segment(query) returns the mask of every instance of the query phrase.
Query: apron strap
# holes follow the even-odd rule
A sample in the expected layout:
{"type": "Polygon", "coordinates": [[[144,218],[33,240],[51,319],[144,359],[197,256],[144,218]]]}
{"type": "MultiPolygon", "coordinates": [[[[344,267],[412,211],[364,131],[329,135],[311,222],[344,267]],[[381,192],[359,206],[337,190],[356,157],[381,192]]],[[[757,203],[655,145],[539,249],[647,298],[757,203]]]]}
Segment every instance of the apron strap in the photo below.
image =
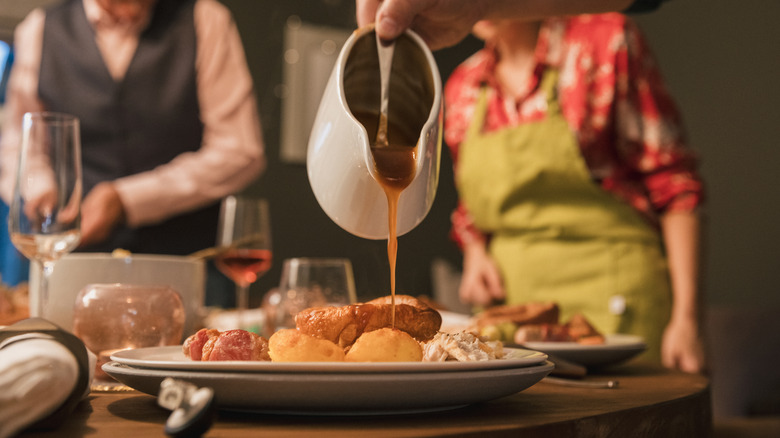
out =
{"type": "Polygon", "coordinates": [[[558,70],[553,68],[546,68],[543,75],[539,88],[546,93],[547,115],[560,113],[560,104],[558,98],[558,89],[557,84],[559,76],[558,70]]]}
{"type": "Polygon", "coordinates": [[[484,121],[487,113],[487,100],[488,88],[483,84],[480,88],[472,120],[467,130],[467,134],[465,138],[468,139],[476,138],[481,132],[484,125],[484,121]]]}

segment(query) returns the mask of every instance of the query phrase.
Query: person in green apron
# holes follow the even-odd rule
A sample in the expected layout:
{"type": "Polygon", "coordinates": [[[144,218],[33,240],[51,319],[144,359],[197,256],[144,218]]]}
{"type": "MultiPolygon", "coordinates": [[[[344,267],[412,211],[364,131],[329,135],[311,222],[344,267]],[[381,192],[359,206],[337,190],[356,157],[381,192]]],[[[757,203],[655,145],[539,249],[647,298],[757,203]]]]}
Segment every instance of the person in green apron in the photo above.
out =
{"type": "Polygon", "coordinates": [[[678,114],[638,29],[622,14],[607,14],[550,19],[542,22],[503,21],[479,22],[474,33],[486,40],[486,48],[463,63],[449,79],[445,91],[445,137],[453,153],[460,204],[453,216],[453,233],[464,250],[464,270],[460,293],[462,301],[477,305],[553,300],[560,306],[562,321],[580,312],[602,333],[639,334],[649,346],[644,358],[692,372],[704,370],[705,358],[699,321],[698,262],[699,221],[697,211],[702,199],[703,185],[697,173],[695,155],[685,146],[678,114]]]}

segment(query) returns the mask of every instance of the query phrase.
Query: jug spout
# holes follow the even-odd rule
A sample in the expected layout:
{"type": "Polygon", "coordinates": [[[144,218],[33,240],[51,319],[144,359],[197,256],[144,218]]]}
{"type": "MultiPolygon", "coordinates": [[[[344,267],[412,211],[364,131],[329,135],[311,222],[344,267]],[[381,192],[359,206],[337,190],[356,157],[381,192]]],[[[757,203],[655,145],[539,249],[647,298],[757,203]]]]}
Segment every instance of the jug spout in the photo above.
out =
{"type": "Polygon", "coordinates": [[[366,27],[355,31],[342,48],[328,82],[317,113],[309,141],[307,156],[307,171],[312,189],[319,204],[330,218],[343,229],[357,236],[372,239],[386,239],[388,235],[388,212],[387,199],[381,184],[399,184],[404,186],[398,205],[397,231],[400,236],[416,227],[430,211],[438,184],[442,136],[441,78],[433,55],[420,37],[409,30],[395,41],[394,58],[389,84],[388,127],[387,132],[389,147],[375,148],[380,112],[380,89],[379,62],[373,27],[366,27]]]}

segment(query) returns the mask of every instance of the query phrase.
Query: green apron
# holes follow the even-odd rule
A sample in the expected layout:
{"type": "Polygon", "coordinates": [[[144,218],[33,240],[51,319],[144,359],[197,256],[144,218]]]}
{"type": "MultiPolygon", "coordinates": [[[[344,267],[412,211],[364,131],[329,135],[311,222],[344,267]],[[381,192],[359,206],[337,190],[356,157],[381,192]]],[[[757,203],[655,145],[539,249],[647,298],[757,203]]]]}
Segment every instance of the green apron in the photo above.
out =
{"type": "Polygon", "coordinates": [[[547,115],[543,120],[488,133],[481,133],[487,108],[487,94],[485,88],[481,91],[474,118],[460,147],[457,171],[457,186],[461,200],[469,210],[478,228],[492,235],[488,249],[501,271],[509,304],[533,301],[556,301],[560,306],[562,322],[575,313],[580,312],[603,333],[626,333],[643,336],[648,346],[646,358],[660,360],[661,337],[670,314],[671,296],[667,265],[659,234],[629,205],[601,188],[592,180],[576,139],[563,116],[556,96],[557,70],[546,69],[540,86],[546,94],[547,115]]]}

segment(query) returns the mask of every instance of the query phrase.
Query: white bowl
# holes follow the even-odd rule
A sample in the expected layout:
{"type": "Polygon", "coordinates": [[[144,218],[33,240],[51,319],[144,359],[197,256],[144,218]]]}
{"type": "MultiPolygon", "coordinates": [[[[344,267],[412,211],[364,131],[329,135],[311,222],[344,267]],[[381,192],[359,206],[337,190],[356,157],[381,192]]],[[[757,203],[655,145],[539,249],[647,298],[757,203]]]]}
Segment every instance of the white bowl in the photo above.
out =
{"type": "Polygon", "coordinates": [[[123,257],[116,257],[108,253],[73,253],[65,256],[56,262],[49,283],[49,297],[48,304],[42,315],[37,315],[38,291],[39,277],[41,273],[40,266],[36,263],[31,263],[30,276],[30,305],[32,316],[41,316],[69,331],[73,329],[73,312],[74,304],[79,293],[87,285],[101,283],[125,283],[141,285],[160,285],[169,286],[180,294],[186,313],[184,332],[185,337],[197,330],[203,307],[206,276],[205,262],[181,256],[136,254],[123,257]]]}

